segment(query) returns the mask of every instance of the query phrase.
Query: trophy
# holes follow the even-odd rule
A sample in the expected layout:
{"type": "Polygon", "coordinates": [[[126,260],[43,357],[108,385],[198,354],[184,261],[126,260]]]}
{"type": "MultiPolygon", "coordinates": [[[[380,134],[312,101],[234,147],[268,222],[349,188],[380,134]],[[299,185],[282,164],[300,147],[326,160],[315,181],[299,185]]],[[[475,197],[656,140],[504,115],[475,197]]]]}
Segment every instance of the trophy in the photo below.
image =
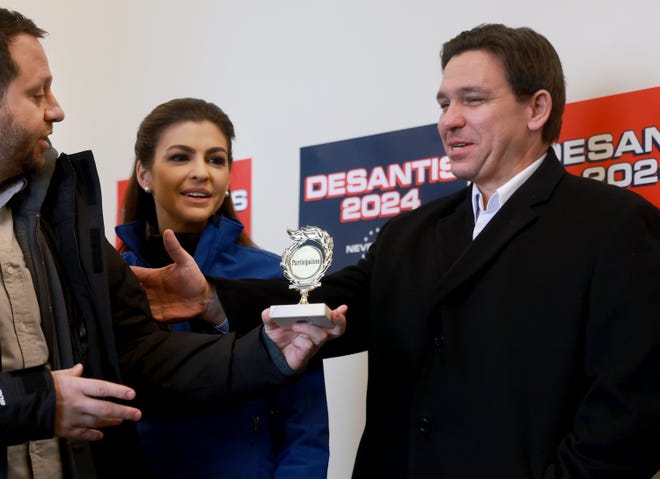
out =
{"type": "Polygon", "coordinates": [[[289,288],[299,290],[301,297],[300,302],[296,304],[270,306],[270,317],[282,328],[289,329],[295,322],[307,322],[323,327],[331,327],[335,325],[330,321],[331,311],[325,303],[309,303],[307,299],[309,292],[321,285],[320,280],[331,264],[333,251],[333,239],[328,233],[320,228],[312,226],[305,226],[296,230],[287,228],[287,233],[294,243],[287,248],[282,255],[281,264],[284,275],[291,283],[289,288]]]}

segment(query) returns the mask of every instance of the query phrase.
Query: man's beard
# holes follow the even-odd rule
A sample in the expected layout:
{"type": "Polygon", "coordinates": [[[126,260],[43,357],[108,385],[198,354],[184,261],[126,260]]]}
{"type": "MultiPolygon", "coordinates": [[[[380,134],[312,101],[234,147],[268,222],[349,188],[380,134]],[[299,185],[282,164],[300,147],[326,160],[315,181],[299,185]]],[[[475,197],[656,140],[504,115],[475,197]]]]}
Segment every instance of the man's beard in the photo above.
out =
{"type": "Polygon", "coordinates": [[[31,139],[28,131],[14,121],[4,108],[0,107],[0,182],[4,181],[13,177],[33,171],[42,165],[44,159],[35,157],[36,142],[31,139]]]}

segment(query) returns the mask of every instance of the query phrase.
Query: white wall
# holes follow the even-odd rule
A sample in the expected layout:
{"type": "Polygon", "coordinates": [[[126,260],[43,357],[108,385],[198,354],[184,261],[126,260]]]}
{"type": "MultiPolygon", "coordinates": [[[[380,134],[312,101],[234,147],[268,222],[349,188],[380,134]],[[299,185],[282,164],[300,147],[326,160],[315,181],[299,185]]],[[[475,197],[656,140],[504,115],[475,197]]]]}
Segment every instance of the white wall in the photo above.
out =
{"type": "MultiPolygon", "coordinates": [[[[128,175],[132,162],[132,147],[139,120],[158,103],[179,96],[198,96],[217,103],[230,115],[237,129],[235,157],[253,157],[253,237],[261,246],[279,253],[288,245],[286,227],[297,225],[299,147],[428,124],[436,121],[439,111],[434,99],[441,77],[438,56],[441,43],[463,30],[484,22],[501,22],[513,26],[529,25],[550,38],[564,62],[569,102],[660,85],[657,24],[660,8],[658,0],[557,0],[542,2],[515,0],[434,1],[348,0],[317,1],[305,0],[106,0],[0,0],[0,6],[20,10],[52,34],[44,42],[55,78],[54,87],[68,118],[54,129],[53,143],[61,151],[72,152],[90,148],[95,152],[103,184],[109,237],[113,240],[112,226],[115,216],[115,182],[128,175]]],[[[355,440],[363,423],[364,354],[333,363],[331,394],[333,416],[330,421],[333,435],[330,478],[346,478],[353,459],[355,440]],[[342,375],[351,375],[346,388],[342,375]]]]}

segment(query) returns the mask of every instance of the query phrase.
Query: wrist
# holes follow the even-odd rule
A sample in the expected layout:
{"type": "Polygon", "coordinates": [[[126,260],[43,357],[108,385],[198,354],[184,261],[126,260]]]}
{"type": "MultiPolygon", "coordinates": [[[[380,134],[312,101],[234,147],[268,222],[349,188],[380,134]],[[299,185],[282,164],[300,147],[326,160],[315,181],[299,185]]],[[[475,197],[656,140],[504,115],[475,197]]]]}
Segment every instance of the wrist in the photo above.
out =
{"type": "Polygon", "coordinates": [[[219,299],[214,284],[207,282],[206,293],[205,299],[202,304],[202,311],[201,316],[203,320],[214,326],[219,326],[227,319],[219,299]]]}

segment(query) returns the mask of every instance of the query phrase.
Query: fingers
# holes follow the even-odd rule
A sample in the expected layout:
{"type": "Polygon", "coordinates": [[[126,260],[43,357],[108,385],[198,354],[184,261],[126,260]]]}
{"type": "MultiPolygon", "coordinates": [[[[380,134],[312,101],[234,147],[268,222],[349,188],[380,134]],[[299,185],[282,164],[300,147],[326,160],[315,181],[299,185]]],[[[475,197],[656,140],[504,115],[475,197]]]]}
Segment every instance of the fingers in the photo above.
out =
{"type": "Polygon", "coordinates": [[[68,425],[72,429],[97,429],[114,426],[121,424],[125,420],[117,417],[101,417],[90,414],[80,414],[75,422],[68,425]]]}
{"type": "Polygon", "coordinates": [[[345,314],[348,310],[348,306],[344,304],[345,305],[341,305],[335,309],[331,311],[333,318],[337,318],[344,317],[345,320],[345,314]]]}
{"type": "Polygon", "coordinates": [[[112,397],[124,400],[131,400],[135,398],[135,392],[132,388],[119,384],[97,379],[84,378],[81,384],[81,389],[87,396],[98,397],[112,397]]]}
{"type": "Polygon", "coordinates": [[[347,310],[347,306],[343,305],[332,311],[331,320],[334,326],[326,328],[307,323],[294,323],[290,329],[282,329],[271,319],[269,309],[262,311],[262,320],[264,324],[264,330],[268,336],[277,346],[284,355],[289,366],[295,371],[300,370],[322,345],[326,342],[343,334],[346,324],[345,314],[347,310]]]}
{"type": "Polygon", "coordinates": [[[71,428],[66,436],[62,436],[72,439],[76,439],[88,441],[98,441],[103,438],[103,434],[100,430],[85,428],[71,428]]]}
{"type": "Polygon", "coordinates": [[[56,436],[83,439],[92,441],[101,439],[104,435],[97,429],[117,425],[125,420],[138,421],[142,416],[140,409],[116,403],[104,398],[114,398],[122,400],[130,400],[135,398],[135,391],[127,386],[106,381],[81,377],[83,370],[82,365],[78,364],[69,369],[52,371],[57,396],[56,403],[56,436]]]}
{"type": "Polygon", "coordinates": [[[299,352],[301,358],[314,354],[315,352],[320,346],[317,341],[319,341],[305,334],[298,334],[293,338],[292,342],[292,346],[296,348],[299,352]]]}
{"type": "Polygon", "coordinates": [[[89,441],[100,441],[104,436],[101,430],[95,428],[95,427],[102,428],[116,426],[122,423],[123,421],[118,419],[102,418],[97,418],[96,422],[97,425],[69,427],[69,428],[64,434],[60,434],[61,437],[65,437],[73,439],[77,439],[89,441]]]}
{"type": "MultiPolygon", "coordinates": [[[[291,327],[296,336],[293,341],[296,347],[302,348],[311,347],[310,351],[320,347],[329,340],[342,335],[345,329],[346,320],[345,315],[347,309],[347,305],[342,305],[331,312],[331,320],[334,324],[334,328],[324,328],[308,323],[296,323],[291,327]]],[[[263,314],[264,324],[268,320],[272,322],[267,314],[263,314]]]]}
{"type": "MultiPolygon", "coordinates": [[[[140,410],[131,406],[118,404],[110,401],[92,398],[89,398],[80,405],[80,412],[96,418],[95,420],[119,420],[119,422],[124,420],[139,421],[142,415],[140,410]]],[[[102,427],[101,423],[94,422],[89,425],[96,427],[102,427]]]]}
{"type": "MultiPolygon", "coordinates": [[[[120,424],[126,419],[136,421],[140,419],[141,415],[140,411],[133,408],[128,408],[122,411],[110,410],[111,416],[97,416],[93,411],[98,408],[109,410],[106,405],[82,407],[82,409],[92,412],[82,412],[76,409],[73,410],[59,411],[56,417],[55,434],[58,437],[81,439],[92,441],[103,439],[103,433],[98,429],[116,426],[120,424]]],[[[108,404],[112,404],[107,401],[99,401],[108,404]]]]}
{"type": "Polygon", "coordinates": [[[81,392],[88,396],[95,397],[112,397],[123,400],[131,400],[135,398],[135,392],[132,388],[123,385],[102,380],[87,378],[82,378],[83,368],[82,364],[79,363],[71,368],[67,369],[52,371],[52,374],[55,380],[56,386],[61,386],[60,381],[57,380],[61,375],[81,378],[77,383],[81,392]]]}
{"type": "Polygon", "coordinates": [[[336,325],[333,329],[333,336],[339,336],[343,334],[345,330],[346,324],[346,319],[345,315],[348,309],[348,305],[342,305],[337,308],[331,312],[331,321],[336,325]]]}
{"type": "Polygon", "coordinates": [[[324,328],[308,323],[297,323],[292,326],[292,330],[296,334],[295,339],[301,337],[311,342],[315,347],[319,347],[325,343],[329,338],[329,336],[334,336],[333,332],[335,328],[324,328]]]}

